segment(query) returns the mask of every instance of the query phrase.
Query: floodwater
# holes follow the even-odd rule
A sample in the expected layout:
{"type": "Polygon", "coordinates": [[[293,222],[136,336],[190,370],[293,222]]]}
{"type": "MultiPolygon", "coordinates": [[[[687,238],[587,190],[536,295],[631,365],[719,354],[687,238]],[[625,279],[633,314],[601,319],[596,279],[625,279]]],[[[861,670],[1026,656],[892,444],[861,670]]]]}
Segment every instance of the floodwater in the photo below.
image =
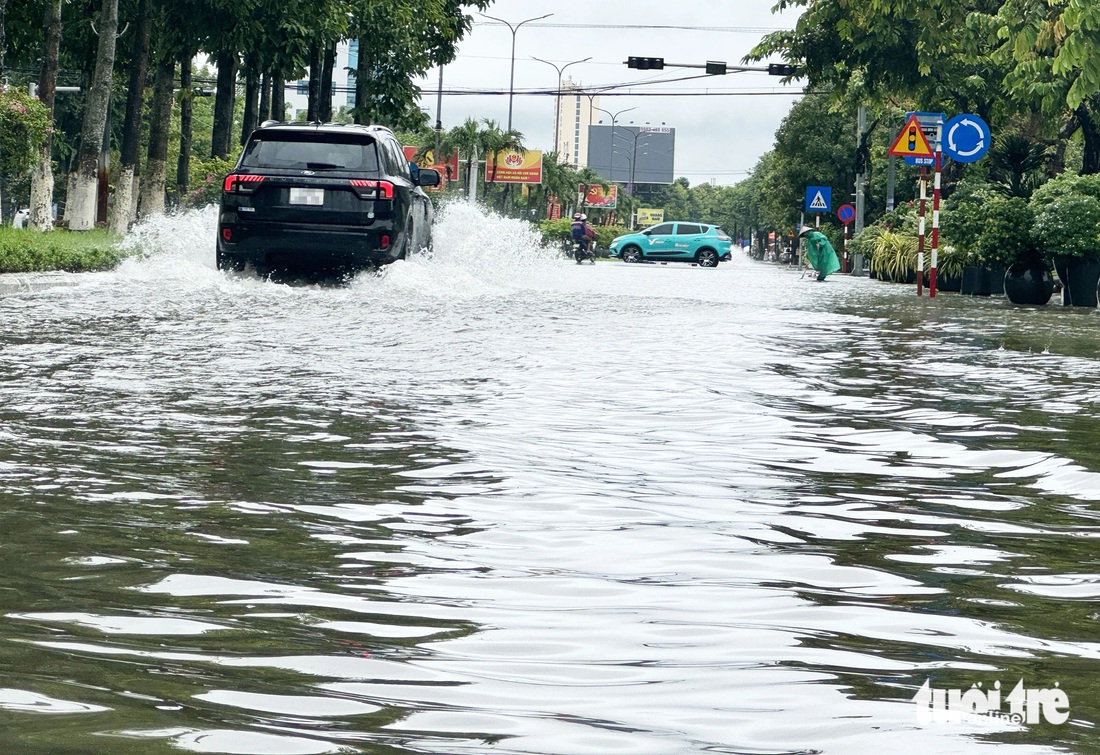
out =
{"type": "Polygon", "coordinates": [[[213,269],[214,218],[210,211],[163,219],[134,233],[148,254],[112,273],[81,276],[74,286],[3,295],[0,311],[0,753],[440,753],[654,754],[1097,752],[1100,715],[1100,313],[1059,307],[1016,308],[999,298],[917,297],[913,288],[838,275],[819,285],[789,269],[738,257],[714,270],[678,265],[573,264],[542,249],[523,226],[457,205],[440,213],[436,251],[340,287],[292,286],[224,276],[213,269]],[[955,720],[965,692],[971,714],[955,720]]]}

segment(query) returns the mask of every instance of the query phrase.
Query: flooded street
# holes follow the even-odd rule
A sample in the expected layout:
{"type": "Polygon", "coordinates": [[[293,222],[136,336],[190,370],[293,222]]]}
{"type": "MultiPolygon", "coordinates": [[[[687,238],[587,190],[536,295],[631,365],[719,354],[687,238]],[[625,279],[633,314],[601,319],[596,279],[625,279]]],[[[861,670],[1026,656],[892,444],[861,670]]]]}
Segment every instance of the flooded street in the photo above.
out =
{"type": "Polygon", "coordinates": [[[82,275],[76,285],[0,296],[0,753],[544,753],[548,754],[1096,752],[1100,714],[1100,313],[943,294],[918,300],[913,288],[836,275],[822,285],[740,255],[713,270],[681,265],[573,264],[542,249],[522,225],[452,206],[437,221],[437,251],[336,288],[277,285],[215,272],[213,211],[164,219],[136,234],[151,253],[111,273],[82,275]],[[914,698],[927,680],[935,690],[1033,690],[1024,721],[984,715],[965,721],[929,720],[914,698]]]}

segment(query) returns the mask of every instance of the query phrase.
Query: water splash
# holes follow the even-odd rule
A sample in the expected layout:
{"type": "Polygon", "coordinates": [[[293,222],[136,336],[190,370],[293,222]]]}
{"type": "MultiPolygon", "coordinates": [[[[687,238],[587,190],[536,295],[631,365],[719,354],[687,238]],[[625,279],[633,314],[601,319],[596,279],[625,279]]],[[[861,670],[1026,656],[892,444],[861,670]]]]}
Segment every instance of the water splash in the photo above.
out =
{"type": "MultiPolygon", "coordinates": [[[[423,250],[378,271],[359,274],[350,287],[357,291],[377,291],[380,287],[406,293],[413,291],[429,296],[472,296],[503,293],[532,287],[564,263],[559,253],[546,245],[537,229],[525,221],[503,217],[459,200],[440,205],[433,226],[434,250],[423,250]]],[[[214,251],[217,225],[217,206],[207,207],[158,216],[139,223],[122,242],[123,249],[136,253],[116,271],[120,277],[137,280],[187,280],[198,283],[217,283],[228,280],[249,286],[247,276],[226,277],[215,269],[214,251]]]]}

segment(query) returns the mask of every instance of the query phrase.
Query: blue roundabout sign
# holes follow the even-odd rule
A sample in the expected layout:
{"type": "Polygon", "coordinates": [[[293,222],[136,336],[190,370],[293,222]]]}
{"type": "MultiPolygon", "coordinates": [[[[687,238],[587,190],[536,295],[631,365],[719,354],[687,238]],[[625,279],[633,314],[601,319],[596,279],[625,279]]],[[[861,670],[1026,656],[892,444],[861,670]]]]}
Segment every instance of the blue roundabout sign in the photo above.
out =
{"type": "Polygon", "coordinates": [[[944,125],[943,149],[946,154],[958,162],[965,163],[971,163],[977,161],[987,153],[991,145],[991,133],[989,127],[980,117],[970,114],[962,114],[951,119],[944,125]]]}

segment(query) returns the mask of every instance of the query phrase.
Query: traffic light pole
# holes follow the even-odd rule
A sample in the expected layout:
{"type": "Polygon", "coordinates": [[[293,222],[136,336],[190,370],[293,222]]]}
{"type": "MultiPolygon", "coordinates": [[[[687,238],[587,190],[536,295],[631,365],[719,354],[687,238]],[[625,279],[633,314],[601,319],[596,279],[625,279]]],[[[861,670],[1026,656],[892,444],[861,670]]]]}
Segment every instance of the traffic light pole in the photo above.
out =
{"type": "Polygon", "coordinates": [[[664,58],[629,56],[624,63],[630,68],[641,70],[662,70],[666,68],[685,68],[704,69],[708,75],[724,75],[728,73],[751,72],[763,72],[773,75],[789,77],[795,75],[795,70],[793,66],[786,64],[769,64],[765,66],[731,66],[723,61],[709,61],[703,64],[666,63],[664,58]]]}

